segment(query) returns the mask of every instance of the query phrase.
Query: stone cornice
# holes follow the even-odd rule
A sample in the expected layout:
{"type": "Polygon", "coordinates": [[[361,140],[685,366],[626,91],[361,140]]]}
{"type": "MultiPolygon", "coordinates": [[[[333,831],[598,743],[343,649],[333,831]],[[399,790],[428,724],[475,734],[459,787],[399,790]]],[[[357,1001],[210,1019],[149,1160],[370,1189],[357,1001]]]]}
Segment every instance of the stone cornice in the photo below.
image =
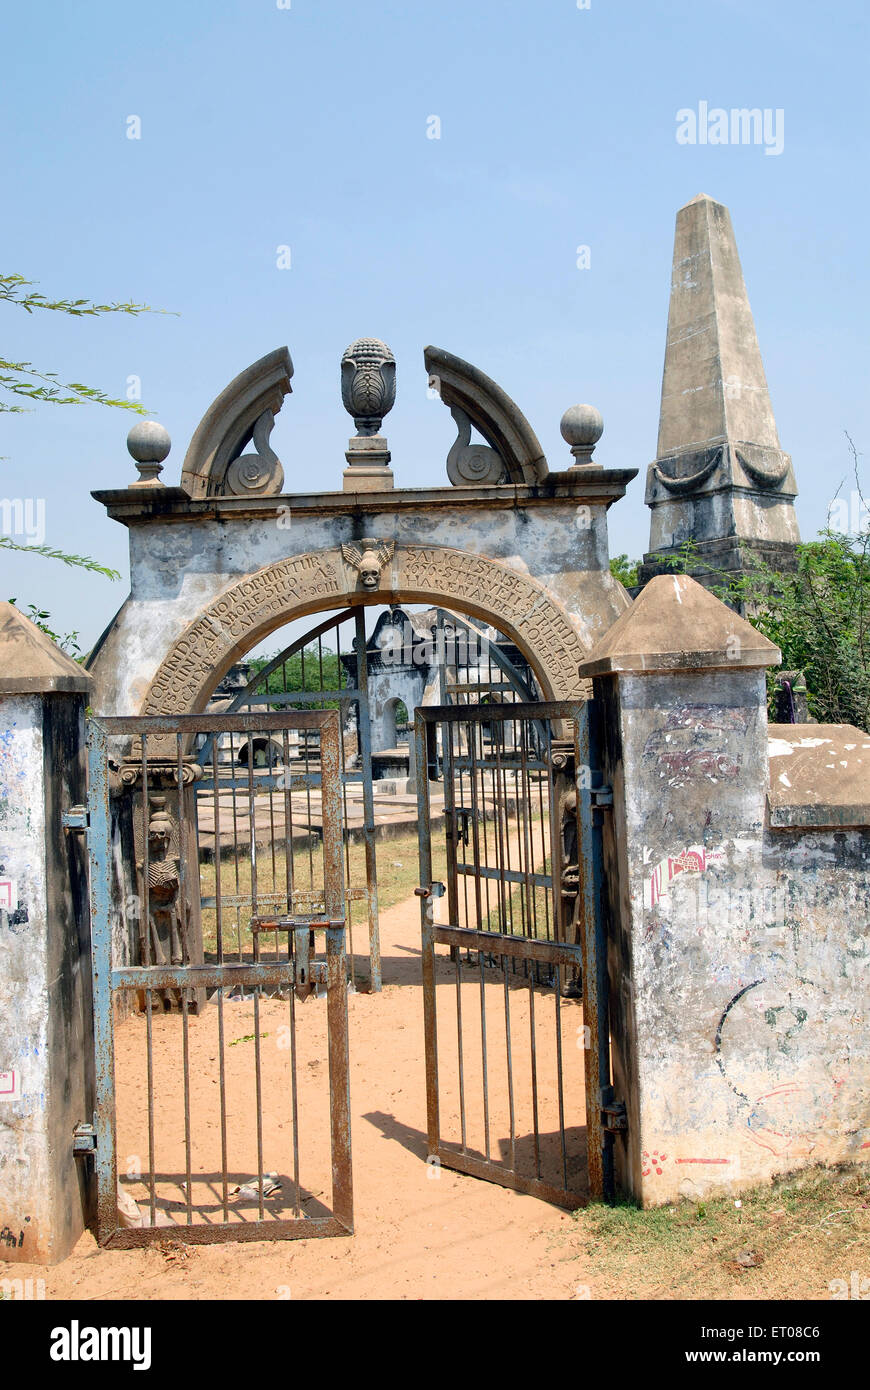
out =
{"type": "Polygon", "coordinates": [[[109,517],[129,526],[139,523],[271,518],[286,510],[311,515],[341,516],[350,514],[432,510],[526,508],[562,502],[575,506],[585,504],[609,507],[624,496],[628,484],[637,476],[638,469],[587,468],[551,473],[539,485],[500,485],[401,489],[360,493],[343,492],[286,494],[251,498],[223,496],[193,499],[180,487],[110,489],[93,491],[91,495],[106,507],[109,517]]]}

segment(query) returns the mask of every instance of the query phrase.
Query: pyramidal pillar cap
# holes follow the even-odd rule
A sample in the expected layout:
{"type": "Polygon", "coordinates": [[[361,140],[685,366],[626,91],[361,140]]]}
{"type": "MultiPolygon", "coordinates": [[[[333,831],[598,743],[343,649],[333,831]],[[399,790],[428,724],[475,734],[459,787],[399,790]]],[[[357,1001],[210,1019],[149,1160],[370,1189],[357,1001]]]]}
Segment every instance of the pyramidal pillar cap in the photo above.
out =
{"type": "Polygon", "coordinates": [[[0,695],[53,692],[86,693],[92,689],[92,677],[65,653],[34,623],[7,601],[0,608],[0,695]]]}
{"type": "Polygon", "coordinates": [[[653,578],[631,605],[598,642],[578,669],[582,679],[615,673],[648,673],[726,669],[746,669],[781,665],[782,657],[776,646],[700,584],[686,575],[664,575],[653,578]]]}

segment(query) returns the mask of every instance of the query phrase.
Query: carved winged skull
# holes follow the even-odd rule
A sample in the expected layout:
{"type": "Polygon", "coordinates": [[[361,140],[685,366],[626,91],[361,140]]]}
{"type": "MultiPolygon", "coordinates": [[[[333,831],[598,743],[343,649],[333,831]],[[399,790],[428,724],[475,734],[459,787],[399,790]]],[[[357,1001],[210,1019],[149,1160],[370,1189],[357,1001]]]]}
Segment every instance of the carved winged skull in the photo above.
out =
{"type": "Polygon", "coordinates": [[[379,585],[381,572],[384,566],[391,561],[395,548],[395,542],[382,542],[372,538],[364,538],[354,544],[342,544],[342,553],[346,562],[357,570],[363,587],[367,589],[375,589],[379,585]]]}

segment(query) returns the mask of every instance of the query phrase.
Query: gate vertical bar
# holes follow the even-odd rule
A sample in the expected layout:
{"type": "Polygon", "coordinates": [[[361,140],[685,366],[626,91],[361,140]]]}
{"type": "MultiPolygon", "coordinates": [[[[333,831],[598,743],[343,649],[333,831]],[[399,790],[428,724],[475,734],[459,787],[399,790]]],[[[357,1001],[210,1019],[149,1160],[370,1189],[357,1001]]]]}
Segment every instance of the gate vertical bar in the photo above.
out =
{"type": "Polygon", "coordinates": [[[454,745],[452,726],[446,726],[443,732],[444,778],[444,812],[446,836],[447,894],[448,922],[458,926],[460,921],[459,908],[458,879],[456,866],[459,852],[459,835],[465,833],[456,814],[455,792],[454,745]]]}
{"type": "Polygon", "coordinates": [[[353,1189],[352,1185],[348,1048],[347,984],[344,940],[345,927],[328,927],[326,931],[328,1028],[329,1038],[329,1079],[331,1126],[333,1213],[349,1234],[353,1234],[353,1189]]]}
{"type": "MultiPolygon", "coordinates": [[[[556,786],[556,780],[552,772],[552,730],[549,726],[542,758],[551,770],[547,777],[550,866],[554,889],[552,895],[552,909],[553,939],[559,943],[568,940],[563,910],[564,906],[560,889],[562,866],[561,844],[562,840],[559,801],[556,786]]],[[[562,980],[562,970],[556,972],[558,981],[562,980]]]]}
{"type": "Polygon", "coordinates": [[[341,788],[341,735],[338,711],[329,711],[330,716],[322,725],[320,736],[324,891],[324,903],[327,917],[335,921],[344,921],[346,912],[344,885],[342,807],[341,788]]]}
{"type": "Polygon", "coordinates": [[[89,862],[95,1055],[95,1122],[96,1138],[95,1170],[97,1179],[97,1240],[102,1245],[109,1240],[117,1228],[117,1159],[115,1143],[114,1028],[111,972],[112,960],[111,888],[113,863],[112,856],[108,769],[108,742],[105,730],[92,718],[88,723],[89,823],[87,837],[89,862]]]}
{"type": "Polygon", "coordinates": [[[345,913],[341,779],[341,729],[338,711],[332,711],[320,734],[324,882],[326,918],[343,925],[331,925],[326,930],[330,1108],[334,1215],[350,1234],[353,1230],[353,1200],[351,1155],[347,984],[345,940],[345,913]]]}
{"type": "MultiPolygon", "coordinates": [[[[597,980],[600,1099],[602,1107],[613,1099],[613,1092],[610,1057],[610,981],[608,957],[603,835],[602,824],[606,812],[602,809],[593,807],[593,854],[592,863],[595,891],[595,912],[594,933],[596,946],[597,980]]],[[[601,724],[602,712],[600,703],[592,699],[585,705],[589,729],[590,765],[597,769],[596,778],[598,785],[602,783],[601,764],[602,735],[601,724]]],[[[603,1198],[608,1202],[615,1202],[614,1153],[614,1135],[602,1125],[603,1198]]]]}
{"type": "Polygon", "coordinates": [[[355,633],[355,644],[357,659],[358,721],[363,787],[363,804],[371,983],[372,992],[380,992],[382,985],[382,976],[380,951],[374,803],[372,775],[370,709],[368,693],[367,642],[365,626],[365,609],[358,606],[354,611],[355,633]]]}
{"type": "Polygon", "coordinates": [[[607,1199],[612,1196],[612,1142],[603,1129],[602,1108],[609,1096],[610,1079],[608,981],[603,909],[603,873],[600,826],[596,824],[592,790],[594,749],[590,700],[578,705],[575,720],[575,773],[577,793],[583,972],[582,986],[584,1021],[589,1030],[584,1057],[586,1090],[588,1160],[590,1196],[607,1199]]]}
{"type": "Polygon", "coordinates": [[[430,1155],[437,1155],[440,1139],[435,982],[434,919],[432,892],[432,863],[427,729],[421,714],[416,712],[414,729],[417,788],[420,883],[418,890],[421,908],[423,999],[424,1013],[424,1046],[426,1078],[428,1150],[430,1155]]]}

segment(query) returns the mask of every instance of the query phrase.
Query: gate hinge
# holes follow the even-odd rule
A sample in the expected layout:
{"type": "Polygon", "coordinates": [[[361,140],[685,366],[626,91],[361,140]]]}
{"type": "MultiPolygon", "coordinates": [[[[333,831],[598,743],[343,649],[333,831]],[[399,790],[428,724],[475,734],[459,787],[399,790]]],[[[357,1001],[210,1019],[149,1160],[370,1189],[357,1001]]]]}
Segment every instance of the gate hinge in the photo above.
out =
{"type": "Polygon", "coordinates": [[[89,814],[86,806],[74,806],[62,813],[62,824],[65,831],[85,831],[89,826],[89,814]]]}
{"type": "Polygon", "coordinates": [[[97,1144],[96,1130],[93,1124],[87,1123],[80,1123],[75,1126],[73,1140],[73,1152],[75,1156],[79,1157],[96,1152],[97,1144]]]}
{"type": "Polygon", "coordinates": [[[625,1103],[612,1101],[602,1107],[602,1126],[605,1131],[611,1133],[626,1132],[628,1128],[627,1112],[625,1103]]]}
{"type": "Polygon", "coordinates": [[[591,799],[593,808],[608,808],[613,806],[613,792],[611,787],[604,786],[591,789],[591,799]]]}

